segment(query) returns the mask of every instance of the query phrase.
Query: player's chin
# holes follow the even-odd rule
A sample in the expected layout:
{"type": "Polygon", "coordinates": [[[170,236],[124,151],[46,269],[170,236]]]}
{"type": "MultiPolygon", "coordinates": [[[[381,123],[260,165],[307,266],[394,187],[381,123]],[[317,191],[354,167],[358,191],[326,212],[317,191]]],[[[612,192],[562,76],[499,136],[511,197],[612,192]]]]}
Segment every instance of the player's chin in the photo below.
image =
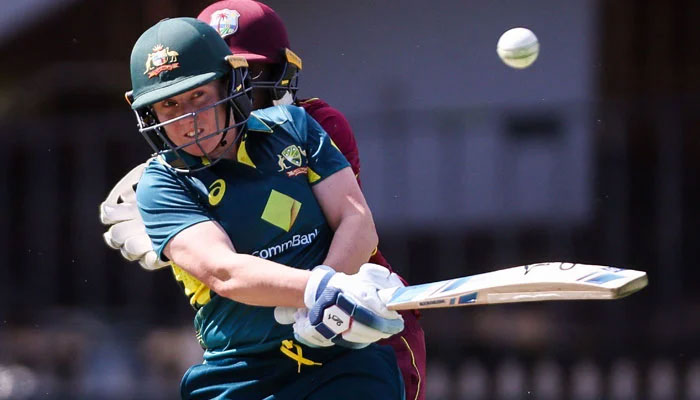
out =
{"type": "Polygon", "coordinates": [[[218,145],[220,140],[219,136],[215,138],[207,139],[199,142],[190,144],[183,147],[183,150],[189,154],[196,157],[209,156],[209,157],[214,156],[217,151],[218,145]]]}

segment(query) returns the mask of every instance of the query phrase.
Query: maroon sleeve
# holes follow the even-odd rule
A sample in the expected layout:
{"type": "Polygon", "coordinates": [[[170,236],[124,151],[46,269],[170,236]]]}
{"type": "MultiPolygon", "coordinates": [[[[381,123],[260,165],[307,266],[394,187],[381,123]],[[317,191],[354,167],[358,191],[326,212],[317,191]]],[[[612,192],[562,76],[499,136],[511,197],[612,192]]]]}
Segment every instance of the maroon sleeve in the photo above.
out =
{"type": "MultiPolygon", "coordinates": [[[[385,345],[389,345],[393,348],[405,383],[407,399],[425,400],[426,362],[426,351],[424,333],[418,319],[421,315],[417,310],[401,311],[404,322],[404,331],[378,343],[385,345]]],[[[319,99],[312,99],[297,102],[298,106],[303,107],[322,127],[329,135],[350,164],[359,182],[360,165],[359,152],[355,138],[347,119],[340,112],[319,99]]],[[[378,264],[392,270],[391,266],[377,247],[369,262],[378,264]]],[[[404,278],[399,276],[403,283],[407,284],[404,278]]]]}
{"type": "Polygon", "coordinates": [[[323,128],[329,135],[333,141],[350,164],[353,171],[360,183],[360,165],[359,152],[354,134],[349,123],[345,117],[341,112],[319,99],[311,99],[298,102],[298,105],[304,108],[323,128]]]}

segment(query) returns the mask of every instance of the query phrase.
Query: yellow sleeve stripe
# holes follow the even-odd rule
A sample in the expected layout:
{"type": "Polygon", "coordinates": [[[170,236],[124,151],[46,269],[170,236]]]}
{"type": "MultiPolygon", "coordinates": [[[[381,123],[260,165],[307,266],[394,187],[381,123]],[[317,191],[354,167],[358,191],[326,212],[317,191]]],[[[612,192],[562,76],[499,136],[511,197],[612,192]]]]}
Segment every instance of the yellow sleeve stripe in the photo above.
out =
{"type": "Polygon", "coordinates": [[[310,168],[307,169],[307,174],[309,183],[313,183],[321,179],[321,176],[319,175],[314,171],[310,168]]]}
{"type": "Polygon", "coordinates": [[[247,152],[246,146],[246,142],[245,140],[241,140],[238,150],[237,155],[237,160],[241,163],[249,166],[255,168],[257,168],[249,156],[247,152]]]}

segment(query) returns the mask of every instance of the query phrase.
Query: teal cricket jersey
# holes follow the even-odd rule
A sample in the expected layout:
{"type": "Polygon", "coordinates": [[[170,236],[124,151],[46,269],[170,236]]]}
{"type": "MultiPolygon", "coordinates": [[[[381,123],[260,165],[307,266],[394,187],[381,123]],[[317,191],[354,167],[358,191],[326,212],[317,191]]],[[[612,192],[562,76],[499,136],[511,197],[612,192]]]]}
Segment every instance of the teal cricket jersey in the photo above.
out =
{"type": "MultiPolygon", "coordinates": [[[[146,168],[137,188],[137,203],[155,250],[164,259],[162,252],[169,240],[188,227],[204,221],[215,220],[225,229],[237,252],[250,254],[296,268],[311,269],[324,261],[333,234],[311,189],[313,185],[349,165],[319,124],[302,109],[294,106],[277,106],[253,112],[247,124],[247,131],[239,144],[236,161],[222,160],[209,168],[189,174],[181,174],[166,166],[162,159],[154,158],[146,168]]],[[[279,325],[274,319],[272,307],[250,306],[219,296],[179,267],[173,265],[174,274],[197,311],[195,326],[200,343],[206,349],[205,360],[268,350],[279,345],[281,339],[293,337],[292,325],[279,325]]]]}

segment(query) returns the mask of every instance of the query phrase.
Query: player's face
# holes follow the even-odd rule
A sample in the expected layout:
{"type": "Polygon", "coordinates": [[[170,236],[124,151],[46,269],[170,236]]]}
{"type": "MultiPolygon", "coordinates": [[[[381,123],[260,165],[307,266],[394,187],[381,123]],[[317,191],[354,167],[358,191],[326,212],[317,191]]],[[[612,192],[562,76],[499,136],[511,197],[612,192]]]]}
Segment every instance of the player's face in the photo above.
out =
{"type": "MultiPolygon", "coordinates": [[[[167,124],[164,127],[168,137],[176,147],[184,146],[183,150],[192,155],[197,156],[207,155],[212,156],[217,155],[215,151],[221,140],[221,134],[212,135],[224,128],[226,123],[226,104],[224,103],[212,107],[213,104],[225,97],[223,84],[218,80],[201,86],[176,96],[171,97],[154,104],[153,109],[160,122],[164,123],[184,115],[189,115],[167,124]]],[[[236,135],[235,131],[231,130],[229,134],[236,135]]]]}
{"type": "MultiPolygon", "coordinates": [[[[253,62],[249,61],[249,73],[253,81],[270,81],[271,69],[269,64],[258,62],[253,62]]],[[[253,100],[253,109],[259,109],[269,107],[273,105],[268,88],[253,88],[252,92],[253,100]]]]}

